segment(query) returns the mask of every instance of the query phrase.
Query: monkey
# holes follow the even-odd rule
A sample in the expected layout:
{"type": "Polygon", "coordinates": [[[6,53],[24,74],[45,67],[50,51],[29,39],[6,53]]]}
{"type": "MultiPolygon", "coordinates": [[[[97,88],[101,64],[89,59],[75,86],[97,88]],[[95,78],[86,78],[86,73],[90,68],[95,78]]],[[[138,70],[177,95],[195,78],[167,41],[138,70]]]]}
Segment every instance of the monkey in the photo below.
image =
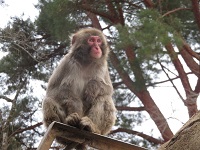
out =
{"type": "Polygon", "coordinates": [[[53,121],[57,121],[66,124],[82,129],[95,133],[103,135],[107,135],[110,131],[115,122],[116,118],[115,114],[116,110],[112,97],[113,91],[112,83],[109,75],[107,58],[109,53],[109,46],[106,38],[104,34],[100,30],[93,28],[84,28],[72,35],[71,41],[71,45],[68,53],[61,59],[60,63],[53,72],[48,82],[48,84],[45,97],[42,104],[43,116],[43,121],[45,126],[48,127],[53,121]]]}

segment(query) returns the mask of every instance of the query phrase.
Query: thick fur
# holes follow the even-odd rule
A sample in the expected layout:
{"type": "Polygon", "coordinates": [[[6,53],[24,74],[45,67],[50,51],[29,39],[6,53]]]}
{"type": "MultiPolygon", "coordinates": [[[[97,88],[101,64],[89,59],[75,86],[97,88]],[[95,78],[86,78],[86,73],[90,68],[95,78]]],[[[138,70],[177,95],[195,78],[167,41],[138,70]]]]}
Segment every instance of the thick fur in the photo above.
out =
{"type": "Polygon", "coordinates": [[[115,112],[116,110],[112,99],[113,89],[108,70],[107,63],[107,59],[109,51],[108,45],[105,37],[102,32],[96,29],[92,28],[87,28],[79,31],[73,35],[72,44],[71,48],[68,54],[63,58],[58,66],[54,71],[52,75],[49,80],[45,98],[43,101],[43,120],[46,127],[47,127],[54,121],[60,122],[75,126],[79,128],[88,130],[89,131],[105,135],[108,134],[115,122],[115,112]],[[92,35],[100,36],[103,41],[101,48],[102,52],[102,57],[99,59],[95,59],[89,56],[90,47],[88,47],[87,42],[88,37],[92,35]]]}

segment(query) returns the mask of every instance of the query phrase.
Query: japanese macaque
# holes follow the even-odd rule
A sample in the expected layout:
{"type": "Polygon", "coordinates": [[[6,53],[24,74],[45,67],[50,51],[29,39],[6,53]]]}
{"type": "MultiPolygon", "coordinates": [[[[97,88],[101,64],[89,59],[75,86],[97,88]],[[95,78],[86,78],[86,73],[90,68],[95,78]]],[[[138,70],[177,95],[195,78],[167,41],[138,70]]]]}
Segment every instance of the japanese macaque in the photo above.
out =
{"type": "Polygon", "coordinates": [[[116,110],[112,99],[113,89],[108,70],[107,63],[107,59],[109,51],[109,47],[106,38],[101,31],[93,28],[87,28],[80,30],[72,36],[72,44],[68,54],[64,56],[60,63],[53,73],[49,80],[45,98],[43,101],[43,121],[45,126],[47,127],[54,121],[61,122],[82,129],[92,132],[104,135],[108,134],[115,122],[116,117],[115,112],[116,110]]]}

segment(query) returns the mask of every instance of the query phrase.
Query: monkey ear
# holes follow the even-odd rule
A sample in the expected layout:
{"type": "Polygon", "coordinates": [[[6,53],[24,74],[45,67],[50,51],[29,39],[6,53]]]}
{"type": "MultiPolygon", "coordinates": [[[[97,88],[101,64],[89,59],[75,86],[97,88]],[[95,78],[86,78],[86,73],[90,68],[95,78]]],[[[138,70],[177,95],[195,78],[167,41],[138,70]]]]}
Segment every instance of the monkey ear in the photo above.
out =
{"type": "Polygon", "coordinates": [[[76,36],[74,34],[72,37],[71,43],[72,42],[71,44],[73,45],[74,44],[76,40],[76,36]]]}

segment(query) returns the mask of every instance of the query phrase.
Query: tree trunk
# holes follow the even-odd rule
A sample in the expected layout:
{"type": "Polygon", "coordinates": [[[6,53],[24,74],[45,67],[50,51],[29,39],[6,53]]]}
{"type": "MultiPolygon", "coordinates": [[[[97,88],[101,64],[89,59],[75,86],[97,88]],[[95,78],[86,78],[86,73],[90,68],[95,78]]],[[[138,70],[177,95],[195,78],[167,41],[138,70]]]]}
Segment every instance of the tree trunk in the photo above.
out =
{"type": "Polygon", "coordinates": [[[7,132],[3,132],[2,146],[2,150],[7,150],[8,144],[8,136],[7,132]]]}
{"type": "Polygon", "coordinates": [[[185,125],[175,134],[173,138],[166,143],[161,146],[158,150],[199,150],[200,148],[200,115],[200,111],[199,111],[192,117],[191,117],[189,121],[185,123],[185,125]]]}

